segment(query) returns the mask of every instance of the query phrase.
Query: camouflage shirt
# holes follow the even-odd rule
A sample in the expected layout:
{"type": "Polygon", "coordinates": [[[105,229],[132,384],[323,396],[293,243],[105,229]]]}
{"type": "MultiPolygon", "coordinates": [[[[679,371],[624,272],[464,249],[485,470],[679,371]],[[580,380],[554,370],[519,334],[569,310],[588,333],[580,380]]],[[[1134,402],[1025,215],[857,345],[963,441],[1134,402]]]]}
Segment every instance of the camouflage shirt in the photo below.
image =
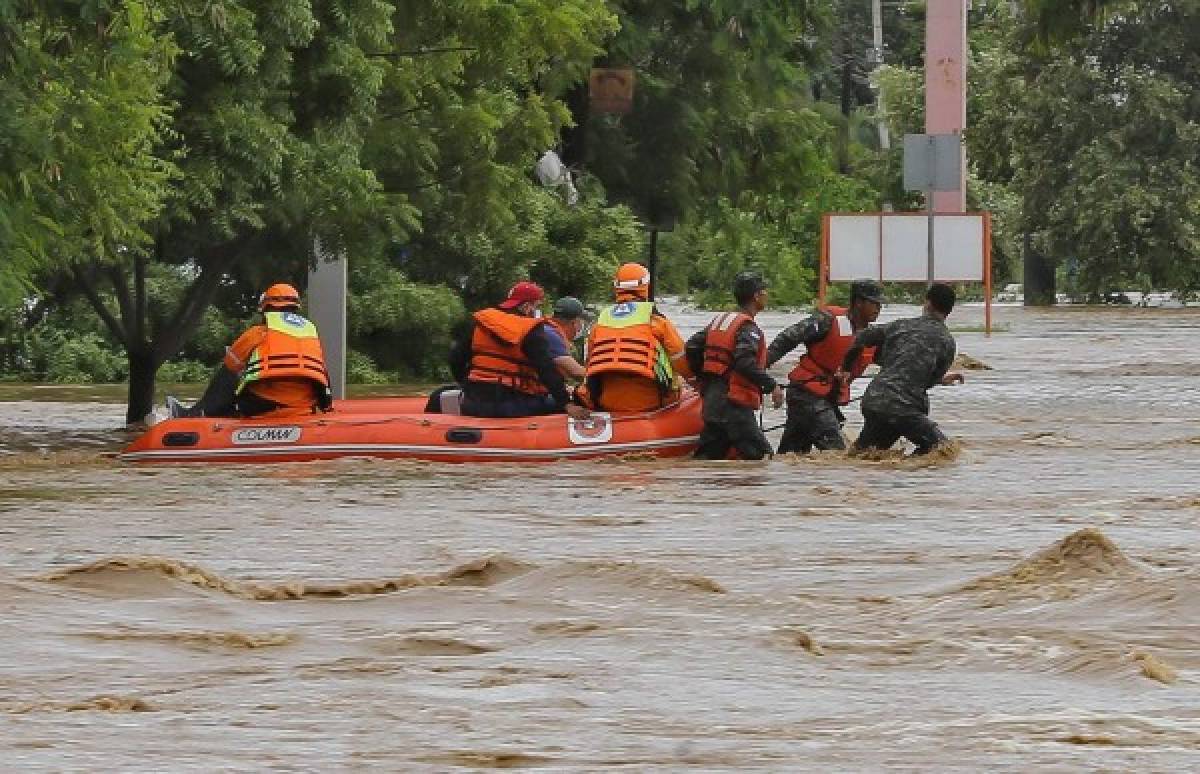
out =
{"type": "Polygon", "coordinates": [[[833,315],[825,311],[819,311],[784,329],[771,342],[768,351],[768,367],[772,366],[794,349],[802,344],[807,348],[824,339],[829,333],[833,325],[833,315]]]}
{"type": "Polygon", "coordinates": [[[855,343],[846,357],[846,362],[852,363],[861,347],[877,347],[874,360],[881,370],[867,387],[862,400],[862,410],[893,415],[928,414],[929,408],[927,390],[940,382],[953,363],[956,352],[956,342],[943,321],[927,314],[920,317],[903,319],[865,329],[856,336],[855,343]]]}

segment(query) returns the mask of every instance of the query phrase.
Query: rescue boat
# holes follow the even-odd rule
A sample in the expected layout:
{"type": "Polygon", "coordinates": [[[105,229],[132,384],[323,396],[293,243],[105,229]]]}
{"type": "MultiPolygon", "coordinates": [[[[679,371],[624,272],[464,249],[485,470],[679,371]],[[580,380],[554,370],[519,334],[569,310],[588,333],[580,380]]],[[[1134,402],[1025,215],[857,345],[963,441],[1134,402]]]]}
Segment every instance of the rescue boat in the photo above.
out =
{"type": "Polygon", "coordinates": [[[428,412],[425,397],[352,399],[335,402],[333,411],[325,414],[284,419],[250,418],[173,418],[155,424],[123,451],[118,459],[140,463],[259,463],[311,461],[353,457],[439,461],[459,463],[492,462],[542,462],[596,458],[629,454],[644,454],[661,457],[685,456],[694,451],[703,424],[699,395],[688,390],[679,403],[656,411],[629,414],[594,412],[589,419],[575,420],[563,414],[509,419],[467,417],[457,414],[458,391],[450,390],[439,395],[441,413],[428,412]]]}

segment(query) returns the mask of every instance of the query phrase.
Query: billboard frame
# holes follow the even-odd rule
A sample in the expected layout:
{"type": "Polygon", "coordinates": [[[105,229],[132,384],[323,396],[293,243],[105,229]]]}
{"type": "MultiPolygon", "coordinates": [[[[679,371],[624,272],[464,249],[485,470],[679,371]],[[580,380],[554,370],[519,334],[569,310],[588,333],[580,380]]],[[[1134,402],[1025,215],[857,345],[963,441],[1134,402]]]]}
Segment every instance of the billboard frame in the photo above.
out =
{"type": "MultiPolygon", "coordinates": [[[[831,262],[835,257],[831,255],[830,237],[832,220],[837,217],[876,218],[878,230],[878,246],[877,269],[872,277],[864,277],[884,282],[896,282],[915,283],[919,280],[889,278],[884,276],[884,257],[883,224],[886,217],[927,217],[925,212],[836,212],[822,214],[818,276],[818,306],[825,306],[830,274],[831,262]]],[[[992,233],[990,212],[983,211],[963,213],[936,213],[937,219],[969,217],[982,219],[982,242],[981,248],[982,270],[981,274],[985,298],[985,333],[990,336],[992,328],[992,233]]],[[[934,281],[953,282],[980,282],[976,278],[964,279],[937,275],[934,281]]],[[[923,277],[920,282],[927,282],[923,277]]]]}

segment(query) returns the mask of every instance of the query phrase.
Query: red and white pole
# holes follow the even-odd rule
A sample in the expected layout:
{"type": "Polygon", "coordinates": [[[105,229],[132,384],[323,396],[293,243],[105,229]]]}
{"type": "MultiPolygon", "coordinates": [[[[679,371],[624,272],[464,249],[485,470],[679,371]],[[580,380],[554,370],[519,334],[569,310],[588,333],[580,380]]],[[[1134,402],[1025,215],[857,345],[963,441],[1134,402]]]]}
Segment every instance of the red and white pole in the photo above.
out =
{"type": "MultiPolygon", "coordinates": [[[[966,126],[967,22],[968,0],[927,0],[926,45],[926,134],[962,133],[966,126]]],[[[963,158],[961,181],[957,191],[935,192],[933,196],[933,212],[966,212],[966,169],[964,144],[962,148],[963,158]]]]}

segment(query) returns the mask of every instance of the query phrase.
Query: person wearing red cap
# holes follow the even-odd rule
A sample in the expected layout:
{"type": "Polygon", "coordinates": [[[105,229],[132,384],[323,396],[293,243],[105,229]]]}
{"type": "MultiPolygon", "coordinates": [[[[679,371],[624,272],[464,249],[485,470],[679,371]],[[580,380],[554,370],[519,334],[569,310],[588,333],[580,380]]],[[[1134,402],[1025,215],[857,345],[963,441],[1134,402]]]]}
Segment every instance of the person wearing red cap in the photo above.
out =
{"type": "Polygon", "coordinates": [[[525,280],[513,286],[505,299],[494,307],[481,310],[473,315],[470,333],[452,350],[450,364],[455,379],[463,385],[462,414],[470,416],[493,417],[520,417],[566,412],[574,416],[587,417],[587,410],[571,403],[565,382],[553,359],[539,306],[544,297],[541,287],[525,280]]]}
{"type": "Polygon", "coordinates": [[[210,417],[253,416],[286,417],[328,411],[332,406],[332,391],[316,326],[298,313],[300,301],[299,293],[290,285],[277,282],[260,295],[259,306],[265,321],[248,329],[228,348],[222,365],[217,370],[201,399],[190,408],[185,408],[171,396],[166,399],[170,416],[210,417]]]}

